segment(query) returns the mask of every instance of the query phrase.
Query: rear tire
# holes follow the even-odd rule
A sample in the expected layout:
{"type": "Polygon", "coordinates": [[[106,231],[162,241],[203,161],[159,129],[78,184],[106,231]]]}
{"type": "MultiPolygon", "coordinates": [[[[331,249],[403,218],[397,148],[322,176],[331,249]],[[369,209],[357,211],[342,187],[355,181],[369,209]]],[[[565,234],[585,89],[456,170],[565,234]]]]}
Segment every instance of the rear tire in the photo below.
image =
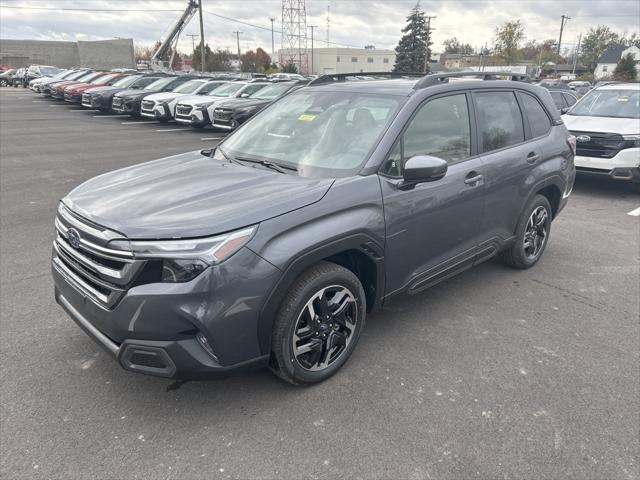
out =
{"type": "Polygon", "coordinates": [[[5,79],[0,79],[0,86],[3,87],[8,86],[9,84],[7,80],[5,79]]]}
{"type": "Polygon", "coordinates": [[[537,194],[529,203],[523,212],[518,224],[516,231],[516,239],[513,245],[508,249],[501,253],[501,257],[504,263],[514,268],[521,269],[526,269],[531,267],[536,264],[541,257],[548,243],[550,232],[552,216],[552,210],[549,202],[546,197],[537,194]]]}
{"type": "Polygon", "coordinates": [[[355,348],[365,322],[366,310],[366,300],[364,290],[358,278],[349,270],[339,265],[328,262],[321,262],[304,272],[295,282],[281,304],[274,323],[272,339],[272,354],[271,369],[277,376],[294,385],[308,385],[324,381],[338,371],[346,362],[355,348]]]}

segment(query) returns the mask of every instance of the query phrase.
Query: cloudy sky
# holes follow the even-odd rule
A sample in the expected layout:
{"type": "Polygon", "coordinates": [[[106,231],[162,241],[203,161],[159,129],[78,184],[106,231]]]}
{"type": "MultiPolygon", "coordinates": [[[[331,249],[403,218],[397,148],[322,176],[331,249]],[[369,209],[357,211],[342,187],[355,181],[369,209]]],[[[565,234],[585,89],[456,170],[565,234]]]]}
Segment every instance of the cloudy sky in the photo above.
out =
{"type": "MultiPolygon", "coordinates": [[[[508,20],[519,19],[524,23],[527,40],[557,38],[562,13],[570,16],[563,37],[563,45],[574,45],[580,32],[586,33],[590,27],[604,23],[620,34],[640,31],[640,3],[636,0],[439,0],[432,1],[421,0],[421,6],[428,14],[438,16],[433,20],[435,49],[439,51],[443,40],[453,36],[476,47],[491,44],[495,27],[508,20]]],[[[2,38],[51,40],[100,39],[119,37],[133,38],[136,44],[151,44],[164,36],[187,4],[187,0],[0,0],[0,34],[2,38]]],[[[330,5],[330,40],[333,46],[363,46],[371,43],[377,48],[393,48],[397,43],[408,12],[417,0],[306,0],[307,25],[318,25],[315,35],[317,48],[326,46],[327,5],[330,5]]],[[[281,0],[203,0],[206,41],[213,47],[236,49],[236,29],[243,32],[240,36],[242,50],[261,46],[269,51],[271,47],[270,17],[275,17],[275,49],[280,47],[281,0]]],[[[185,34],[199,34],[197,14],[183,33],[179,46],[180,51],[191,51],[191,38],[185,34]]]]}

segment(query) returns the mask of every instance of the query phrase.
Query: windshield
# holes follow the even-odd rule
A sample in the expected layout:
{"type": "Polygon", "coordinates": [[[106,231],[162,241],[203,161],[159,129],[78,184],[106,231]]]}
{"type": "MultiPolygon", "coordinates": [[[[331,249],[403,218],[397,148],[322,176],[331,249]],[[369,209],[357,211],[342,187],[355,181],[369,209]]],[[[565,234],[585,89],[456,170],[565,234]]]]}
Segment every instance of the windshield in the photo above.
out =
{"type": "Polygon", "coordinates": [[[145,87],[144,86],[144,90],[155,91],[160,91],[166,87],[169,84],[175,80],[175,77],[168,77],[164,78],[161,78],[150,84],[145,87]]]}
{"type": "Polygon", "coordinates": [[[61,79],[67,77],[68,75],[69,77],[72,72],[68,70],[62,70],[52,77],[57,79],[59,78],[61,79]]]}
{"type": "Polygon", "coordinates": [[[268,86],[260,90],[251,96],[250,98],[255,99],[271,100],[275,99],[286,92],[293,86],[289,83],[282,83],[268,86]]]}
{"type": "Polygon", "coordinates": [[[251,120],[241,129],[222,144],[222,152],[236,159],[265,160],[297,168],[299,175],[331,177],[347,175],[357,170],[375,145],[378,138],[399,107],[399,101],[396,97],[348,92],[324,92],[305,90],[288,95],[270,106],[251,120]]]}
{"type": "Polygon", "coordinates": [[[617,89],[613,90],[594,90],[584,96],[574,107],[569,113],[569,115],[623,118],[640,118],[640,90],[624,89],[617,89]]]}
{"type": "Polygon", "coordinates": [[[242,88],[247,84],[243,83],[230,83],[221,86],[211,91],[210,96],[224,97],[228,97],[232,95],[242,88]]]}
{"type": "Polygon", "coordinates": [[[106,83],[110,80],[116,76],[114,74],[110,74],[108,75],[103,75],[91,81],[91,83],[96,84],[102,84],[106,83]]]}
{"type": "Polygon", "coordinates": [[[81,82],[92,80],[90,79],[95,78],[96,74],[93,72],[87,74],[86,72],[81,76],[69,79],[76,80],[77,80],[81,82]]]}
{"type": "Polygon", "coordinates": [[[134,76],[130,76],[124,77],[116,81],[113,85],[115,87],[127,87],[129,86],[137,80],[141,78],[141,77],[137,75],[132,75],[134,76]]]}
{"type": "Polygon", "coordinates": [[[195,92],[205,83],[201,80],[190,80],[181,85],[172,92],[179,93],[190,94],[195,92]]]}
{"type": "Polygon", "coordinates": [[[43,75],[52,76],[60,72],[60,69],[59,69],[55,67],[40,67],[40,71],[43,75]]]}

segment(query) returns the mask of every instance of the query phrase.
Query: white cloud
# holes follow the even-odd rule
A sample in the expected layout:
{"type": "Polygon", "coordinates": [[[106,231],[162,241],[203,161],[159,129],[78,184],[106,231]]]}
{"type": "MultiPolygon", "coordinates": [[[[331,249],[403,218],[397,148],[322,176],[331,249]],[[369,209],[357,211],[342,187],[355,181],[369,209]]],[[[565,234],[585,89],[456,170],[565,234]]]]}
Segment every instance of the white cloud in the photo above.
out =
{"type": "MultiPolygon", "coordinates": [[[[565,29],[562,42],[568,46],[575,43],[577,34],[604,23],[620,34],[639,31],[640,3],[634,0],[479,0],[435,0],[421,3],[427,13],[438,16],[433,20],[435,49],[440,49],[443,40],[452,36],[475,47],[492,43],[494,28],[506,20],[521,19],[528,39],[557,38],[562,13],[572,17],[565,29]]],[[[85,0],[81,1],[61,0],[1,0],[4,5],[61,8],[144,10],[133,12],[89,12],[28,10],[1,8],[0,31],[1,38],[27,38],[61,40],[130,37],[139,44],[151,44],[163,36],[176,20],[187,0],[85,0]]],[[[331,41],[339,44],[361,46],[372,44],[379,48],[394,48],[400,36],[407,15],[416,0],[331,0],[331,41]]],[[[205,13],[204,17],[206,41],[214,48],[236,49],[235,30],[241,30],[241,50],[261,46],[269,52],[271,48],[270,16],[276,18],[275,29],[280,30],[281,5],[279,0],[203,0],[205,10],[268,28],[264,30],[230,21],[205,13]]],[[[327,0],[307,0],[307,24],[316,24],[316,46],[325,46],[327,0]]],[[[178,50],[191,51],[191,39],[186,34],[199,34],[197,13],[182,35],[178,50]]],[[[276,50],[280,45],[280,34],[275,34],[276,50]]]]}

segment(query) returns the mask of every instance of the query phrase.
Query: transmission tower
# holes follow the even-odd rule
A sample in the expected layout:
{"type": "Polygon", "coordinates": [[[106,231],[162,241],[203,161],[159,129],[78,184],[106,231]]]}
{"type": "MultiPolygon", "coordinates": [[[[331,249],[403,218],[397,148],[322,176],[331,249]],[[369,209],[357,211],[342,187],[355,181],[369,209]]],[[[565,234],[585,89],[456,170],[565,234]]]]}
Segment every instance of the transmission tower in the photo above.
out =
{"type": "Polygon", "coordinates": [[[308,73],[307,56],[307,35],[306,12],[305,0],[282,0],[282,42],[280,60],[282,67],[293,63],[297,68],[299,73],[308,73]]]}

